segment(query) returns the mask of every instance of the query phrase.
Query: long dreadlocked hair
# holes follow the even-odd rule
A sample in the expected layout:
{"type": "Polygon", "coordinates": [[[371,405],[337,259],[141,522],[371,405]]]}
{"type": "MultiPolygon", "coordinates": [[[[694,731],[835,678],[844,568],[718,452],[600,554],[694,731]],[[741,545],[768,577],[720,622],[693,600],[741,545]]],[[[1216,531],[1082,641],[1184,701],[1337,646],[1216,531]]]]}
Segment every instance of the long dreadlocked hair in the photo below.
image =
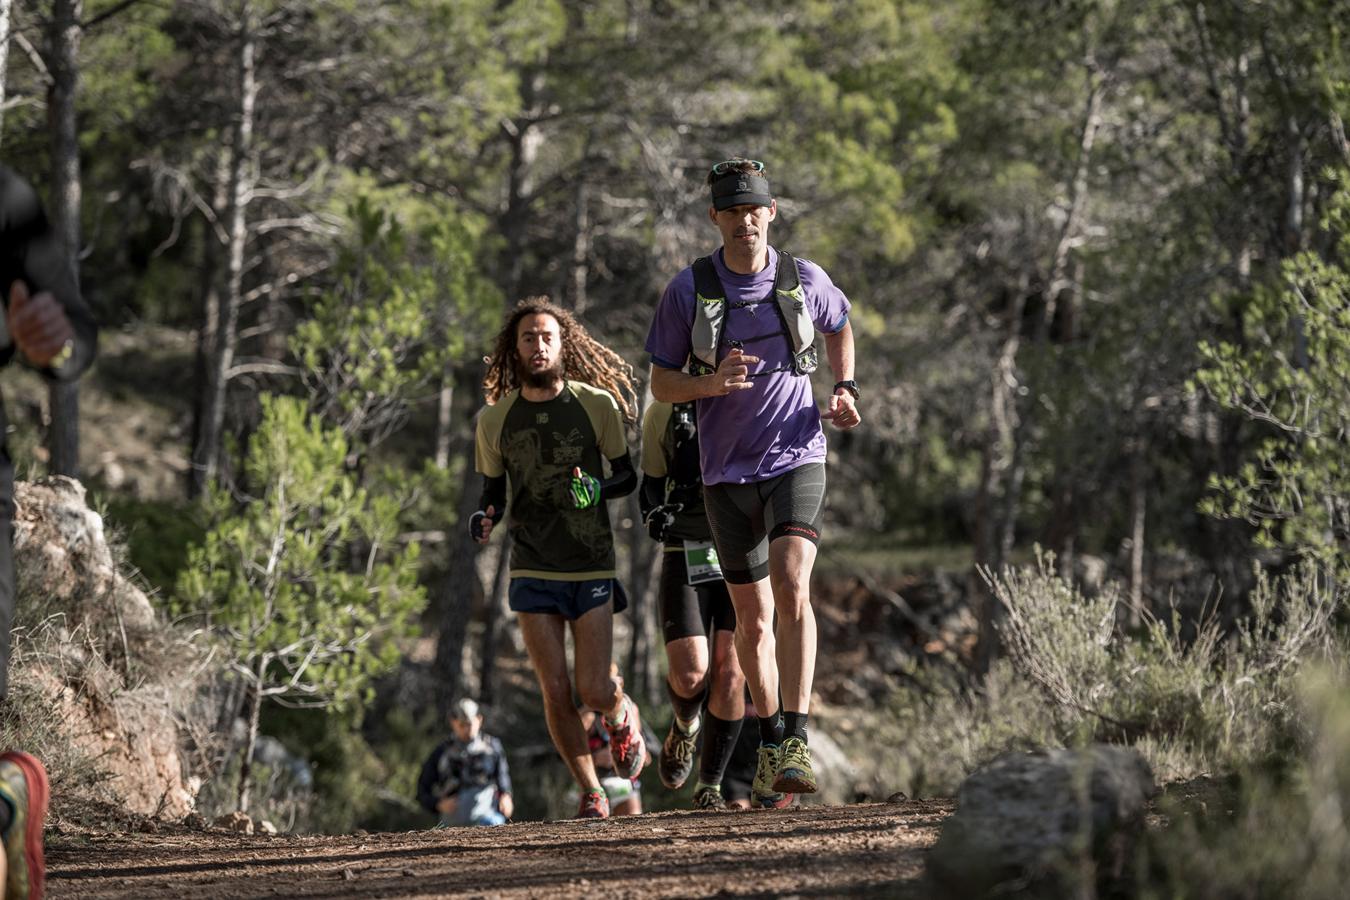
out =
{"type": "Polygon", "coordinates": [[[487,360],[487,371],[482,383],[488,403],[496,403],[505,394],[521,385],[516,347],[518,325],[524,317],[546,313],[559,323],[562,346],[561,358],[564,378],[589,384],[609,392],[618,404],[626,421],[631,424],[636,422],[637,395],[632,380],[632,367],[618,354],[596,341],[571,313],[551,302],[547,296],[532,296],[519,301],[496,338],[492,354],[487,360]]]}

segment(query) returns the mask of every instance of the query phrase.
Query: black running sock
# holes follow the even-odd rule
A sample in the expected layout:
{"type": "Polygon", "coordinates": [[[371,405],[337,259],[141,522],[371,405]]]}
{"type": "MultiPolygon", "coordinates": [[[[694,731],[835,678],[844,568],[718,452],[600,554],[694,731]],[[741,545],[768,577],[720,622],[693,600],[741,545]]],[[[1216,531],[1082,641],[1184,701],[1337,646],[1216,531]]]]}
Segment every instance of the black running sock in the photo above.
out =
{"type": "Polygon", "coordinates": [[[744,719],[724,720],[714,715],[709,711],[705,718],[703,746],[701,753],[698,779],[701,783],[711,785],[721,785],[726,768],[735,749],[744,719]]]}
{"type": "Polygon", "coordinates": [[[807,739],[808,714],[788,711],[784,711],[784,737],[797,737],[805,743],[807,739]]]}
{"type": "Polygon", "coordinates": [[[683,697],[676,693],[673,687],[667,681],[667,688],[674,714],[677,719],[687,721],[693,720],[698,717],[703,704],[704,692],[700,691],[696,696],[691,698],[683,697]]]}
{"type": "Polygon", "coordinates": [[[13,809],[7,799],[0,798],[0,836],[6,836],[12,822],[13,816],[13,809]]]}
{"type": "Polygon", "coordinates": [[[781,710],[770,717],[759,716],[760,742],[764,744],[777,745],[782,742],[784,730],[781,710]]]}

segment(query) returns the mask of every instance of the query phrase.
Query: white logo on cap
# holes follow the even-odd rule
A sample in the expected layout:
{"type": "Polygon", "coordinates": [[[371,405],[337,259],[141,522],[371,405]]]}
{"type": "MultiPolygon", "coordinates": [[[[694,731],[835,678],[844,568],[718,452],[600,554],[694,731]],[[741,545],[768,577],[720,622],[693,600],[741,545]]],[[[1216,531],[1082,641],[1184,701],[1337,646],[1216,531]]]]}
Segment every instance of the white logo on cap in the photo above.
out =
{"type": "Polygon", "coordinates": [[[737,191],[749,191],[750,189],[748,182],[744,180],[738,180],[737,187],[737,191]]]}

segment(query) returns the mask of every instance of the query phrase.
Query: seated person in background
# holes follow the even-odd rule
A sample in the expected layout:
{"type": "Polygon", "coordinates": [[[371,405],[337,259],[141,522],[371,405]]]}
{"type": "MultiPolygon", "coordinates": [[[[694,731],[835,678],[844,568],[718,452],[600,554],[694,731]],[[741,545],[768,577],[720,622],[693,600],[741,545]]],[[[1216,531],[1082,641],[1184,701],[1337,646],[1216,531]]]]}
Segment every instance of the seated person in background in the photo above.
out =
{"type": "Polygon", "coordinates": [[[454,705],[450,718],[453,735],[434,750],[422,768],[418,784],[418,802],[429,811],[439,815],[441,826],[482,825],[501,825],[511,818],[514,811],[508,763],[500,740],[481,731],[483,719],[477,703],[470,699],[461,699],[454,705]]]}

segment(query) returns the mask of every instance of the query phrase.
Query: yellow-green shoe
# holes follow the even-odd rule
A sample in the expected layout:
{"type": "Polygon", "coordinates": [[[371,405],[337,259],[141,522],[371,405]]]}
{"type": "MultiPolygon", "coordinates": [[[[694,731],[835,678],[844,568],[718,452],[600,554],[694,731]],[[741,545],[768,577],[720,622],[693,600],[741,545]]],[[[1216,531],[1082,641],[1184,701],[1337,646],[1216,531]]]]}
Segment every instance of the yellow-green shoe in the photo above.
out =
{"type": "Polygon", "coordinates": [[[817,784],[812,765],[810,750],[805,741],[796,737],[790,737],[785,739],[782,745],[774,778],[772,782],[772,790],[799,794],[816,792],[817,784]]]}
{"type": "Polygon", "coordinates": [[[0,755],[0,797],[12,810],[10,825],[3,837],[8,870],[3,897],[21,900],[40,900],[44,892],[45,872],[42,838],[49,793],[48,779],[44,767],[35,757],[23,752],[12,751],[0,755]]]}
{"type": "Polygon", "coordinates": [[[792,801],[792,795],[778,791],[772,785],[779,767],[780,749],[777,745],[761,744],[758,750],[757,768],[752,784],[751,792],[752,806],[779,809],[788,806],[792,801]]]}

